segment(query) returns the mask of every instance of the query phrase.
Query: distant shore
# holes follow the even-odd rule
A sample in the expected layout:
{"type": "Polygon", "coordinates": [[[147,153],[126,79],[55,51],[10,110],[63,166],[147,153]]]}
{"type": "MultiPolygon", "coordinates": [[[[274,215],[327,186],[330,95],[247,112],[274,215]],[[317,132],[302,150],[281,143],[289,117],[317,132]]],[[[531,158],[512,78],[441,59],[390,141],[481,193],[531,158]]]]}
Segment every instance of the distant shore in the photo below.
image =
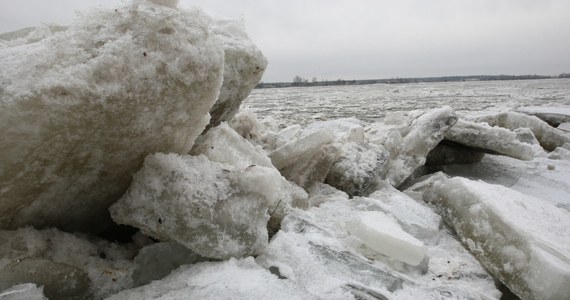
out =
{"type": "MultiPolygon", "coordinates": [[[[332,81],[326,80],[319,81],[317,80],[308,81],[307,79],[299,80],[292,82],[281,82],[267,83],[261,82],[255,86],[256,89],[267,88],[303,87],[328,86],[347,85],[384,84],[400,84],[411,83],[434,82],[449,82],[472,81],[485,81],[508,80],[526,80],[545,79],[566,78],[570,78],[570,73],[564,73],[556,76],[534,75],[480,75],[458,76],[426,77],[397,78],[381,79],[347,80],[340,79],[332,81]]],[[[297,76],[296,78],[301,78],[297,76]]]]}

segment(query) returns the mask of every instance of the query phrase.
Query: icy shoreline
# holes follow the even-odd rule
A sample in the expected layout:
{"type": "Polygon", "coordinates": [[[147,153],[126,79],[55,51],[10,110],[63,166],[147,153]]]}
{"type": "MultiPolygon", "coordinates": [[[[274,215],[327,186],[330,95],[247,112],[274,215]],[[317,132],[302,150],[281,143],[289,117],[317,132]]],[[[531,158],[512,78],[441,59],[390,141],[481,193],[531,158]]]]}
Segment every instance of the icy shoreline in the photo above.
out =
{"type": "Polygon", "coordinates": [[[0,40],[0,127],[3,131],[0,157],[0,299],[266,299],[500,299],[503,284],[523,299],[562,299],[570,293],[570,134],[566,131],[570,108],[566,104],[460,116],[450,107],[387,114],[381,122],[365,123],[354,118],[330,120],[280,128],[273,118],[260,119],[252,112],[238,107],[262,76],[267,61],[236,22],[213,20],[201,12],[178,10],[176,1],[136,1],[116,9],[103,9],[67,28],[39,27],[35,30],[5,35],[0,40]],[[117,224],[131,226],[122,234],[117,224]]]}

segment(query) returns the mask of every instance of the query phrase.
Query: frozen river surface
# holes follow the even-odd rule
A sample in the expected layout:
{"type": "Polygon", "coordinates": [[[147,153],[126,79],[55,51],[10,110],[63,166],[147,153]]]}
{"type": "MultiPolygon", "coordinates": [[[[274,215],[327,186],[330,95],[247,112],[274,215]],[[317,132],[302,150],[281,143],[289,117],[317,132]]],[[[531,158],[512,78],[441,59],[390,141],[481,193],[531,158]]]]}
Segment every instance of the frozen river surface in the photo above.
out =
{"type": "Polygon", "coordinates": [[[272,116],[277,119],[292,123],[304,124],[321,119],[332,119],[346,117],[355,117],[361,120],[371,122],[383,118],[388,112],[435,108],[448,105],[458,112],[489,110],[497,110],[521,106],[557,104],[570,102],[570,79],[549,79],[547,80],[486,81],[447,82],[407,84],[385,84],[338,86],[258,89],[253,91],[244,103],[242,107],[248,107],[262,117],[272,116]]]}

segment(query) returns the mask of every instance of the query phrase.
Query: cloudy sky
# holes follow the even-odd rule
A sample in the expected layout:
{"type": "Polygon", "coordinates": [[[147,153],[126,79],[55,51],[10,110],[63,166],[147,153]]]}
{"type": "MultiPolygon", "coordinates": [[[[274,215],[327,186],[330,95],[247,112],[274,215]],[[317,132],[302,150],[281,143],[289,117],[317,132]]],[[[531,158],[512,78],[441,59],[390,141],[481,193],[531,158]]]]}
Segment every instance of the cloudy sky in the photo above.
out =
{"type": "MultiPolygon", "coordinates": [[[[269,66],[263,78],[264,82],[289,81],[296,75],[327,80],[483,74],[536,74],[553,75],[570,71],[570,0],[310,0],[180,0],[182,7],[198,6],[213,16],[223,18],[243,18],[250,36],[269,60],[269,66]]],[[[112,7],[121,2],[117,0],[1,0],[0,5],[0,33],[43,23],[70,23],[75,16],[75,11],[98,5],[112,7]]]]}

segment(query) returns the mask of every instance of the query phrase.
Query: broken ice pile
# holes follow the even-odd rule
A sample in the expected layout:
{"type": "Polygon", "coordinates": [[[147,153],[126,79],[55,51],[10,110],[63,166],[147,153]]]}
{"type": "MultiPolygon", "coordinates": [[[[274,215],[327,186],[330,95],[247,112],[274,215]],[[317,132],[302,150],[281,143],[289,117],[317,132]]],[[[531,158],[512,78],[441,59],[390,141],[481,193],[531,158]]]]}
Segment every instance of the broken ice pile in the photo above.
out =
{"type": "Polygon", "coordinates": [[[185,154],[192,148],[195,140],[210,122],[215,124],[228,119],[260,78],[266,65],[265,58],[246,36],[239,22],[215,21],[198,10],[183,10],[176,7],[176,1],[137,1],[115,9],[94,9],[67,28],[41,26],[32,30],[24,30],[0,36],[0,127],[3,133],[0,148],[0,202],[0,227],[17,228],[28,224],[40,227],[56,226],[70,230],[100,232],[112,224],[106,209],[128,189],[132,174],[140,168],[146,155],[158,152],[185,154]],[[215,118],[211,118],[208,112],[215,109],[215,118]]]}
{"type": "Polygon", "coordinates": [[[385,119],[369,124],[350,118],[280,127],[275,119],[258,119],[254,112],[238,108],[261,77],[267,62],[236,21],[216,21],[197,10],[181,10],[174,0],[137,0],[116,9],[96,9],[69,27],[46,26],[0,35],[0,127],[3,131],[0,158],[0,299],[22,298],[125,299],[248,298],[323,299],[500,299],[498,280],[523,299],[564,299],[570,292],[566,284],[570,279],[570,136],[562,129],[569,116],[546,107],[473,116],[458,116],[451,107],[388,114],[385,119]]]}

